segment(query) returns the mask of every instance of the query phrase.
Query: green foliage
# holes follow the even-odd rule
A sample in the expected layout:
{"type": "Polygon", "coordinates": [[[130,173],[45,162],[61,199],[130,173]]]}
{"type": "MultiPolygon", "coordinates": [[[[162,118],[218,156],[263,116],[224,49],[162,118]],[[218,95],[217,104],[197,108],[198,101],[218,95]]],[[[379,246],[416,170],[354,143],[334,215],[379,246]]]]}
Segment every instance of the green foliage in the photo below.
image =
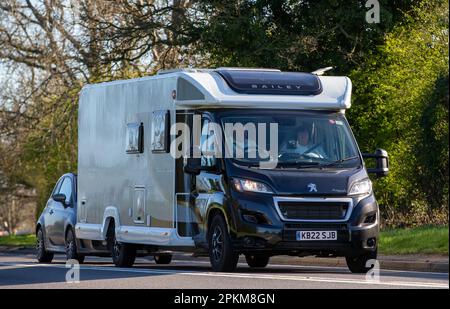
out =
{"type": "Polygon", "coordinates": [[[255,0],[209,1],[203,0],[199,2],[200,17],[192,24],[191,35],[198,37],[198,49],[209,57],[212,66],[272,67],[287,70],[311,71],[324,66],[335,66],[338,73],[345,73],[361,62],[368,53],[378,44],[382,44],[384,34],[392,28],[402,17],[401,10],[408,10],[413,2],[409,1],[398,2],[380,1],[382,24],[368,24],[365,20],[366,11],[365,0],[357,1],[331,0],[323,1],[255,0]]]}
{"type": "Polygon", "coordinates": [[[390,174],[387,178],[378,180],[375,185],[383,212],[389,225],[396,221],[396,213],[413,213],[415,208],[419,208],[423,205],[428,205],[430,210],[446,207],[448,198],[448,2],[435,6],[423,5],[416,7],[412,14],[405,17],[405,22],[386,35],[385,43],[379,47],[379,52],[368,58],[364,66],[359,67],[350,74],[354,84],[353,107],[348,114],[361,148],[366,151],[372,151],[377,147],[385,148],[390,156],[390,174]]]}
{"type": "Polygon", "coordinates": [[[62,174],[77,171],[77,121],[78,95],[79,89],[73,89],[58,97],[46,98],[41,102],[42,106],[52,106],[52,109],[40,119],[35,128],[24,137],[20,176],[27,182],[31,184],[37,189],[38,195],[38,215],[44,206],[56,182],[62,174]]]}

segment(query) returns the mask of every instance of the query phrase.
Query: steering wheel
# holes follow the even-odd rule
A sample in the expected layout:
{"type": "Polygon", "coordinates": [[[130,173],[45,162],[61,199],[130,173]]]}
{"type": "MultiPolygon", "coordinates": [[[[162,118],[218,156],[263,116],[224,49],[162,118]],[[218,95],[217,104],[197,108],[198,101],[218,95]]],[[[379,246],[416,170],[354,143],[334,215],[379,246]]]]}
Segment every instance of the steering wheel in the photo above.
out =
{"type": "Polygon", "coordinates": [[[278,159],[282,161],[298,161],[298,160],[303,158],[306,159],[310,159],[315,158],[303,153],[304,154],[296,153],[292,153],[286,152],[288,153],[282,153],[278,155],[278,159]]]}
{"type": "Polygon", "coordinates": [[[279,154],[278,159],[289,160],[297,160],[301,158],[313,159],[317,159],[318,158],[310,155],[308,155],[308,154],[320,146],[321,146],[321,144],[317,144],[307,150],[301,154],[293,152],[287,152],[279,154]]]}
{"type": "Polygon", "coordinates": [[[309,153],[320,146],[321,146],[321,144],[317,144],[312,147],[303,152],[303,154],[307,154],[309,153]]]}

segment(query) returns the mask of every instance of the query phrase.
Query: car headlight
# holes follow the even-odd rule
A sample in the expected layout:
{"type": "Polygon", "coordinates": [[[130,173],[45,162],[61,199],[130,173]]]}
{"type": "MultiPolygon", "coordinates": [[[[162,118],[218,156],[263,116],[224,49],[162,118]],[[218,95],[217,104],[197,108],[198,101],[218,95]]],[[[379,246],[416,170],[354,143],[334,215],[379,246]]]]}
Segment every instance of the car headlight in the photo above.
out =
{"type": "Polygon", "coordinates": [[[246,191],[249,192],[269,193],[273,193],[271,189],[266,185],[262,183],[255,181],[244,179],[240,179],[234,178],[232,181],[234,187],[237,191],[242,192],[246,191]]]}
{"type": "Polygon", "coordinates": [[[352,184],[351,189],[350,188],[348,195],[363,195],[370,194],[372,190],[372,182],[369,180],[371,179],[363,179],[352,184]]]}

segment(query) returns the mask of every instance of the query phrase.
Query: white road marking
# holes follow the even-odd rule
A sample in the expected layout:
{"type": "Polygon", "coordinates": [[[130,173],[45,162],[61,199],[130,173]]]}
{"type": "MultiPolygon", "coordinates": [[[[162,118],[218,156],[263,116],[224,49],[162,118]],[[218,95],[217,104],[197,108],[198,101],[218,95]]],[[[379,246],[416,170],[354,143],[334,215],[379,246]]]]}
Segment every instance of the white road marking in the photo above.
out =
{"type": "MultiPolygon", "coordinates": [[[[111,266],[102,267],[82,265],[79,269],[84,270],[122,272],[152,274],[168,274],[192,276],[221,277],[230,278],[253,279],[283,280],[294,281],[326,282],[331,283],[358,284],[372,285],[391,286],[416,287],[441,288],[449,288],[448,284],[428,282],[398,281],[368,281],[360,279],[327,278],[321,277],[313,277],[297,275],[277,275],[253,274],[222,273],[194,271],[190,271],[155,269],[136,269],[111,267],[111,266]]],[[[66,265],[50,264],[40,264],[5,262],[0,262],[0,266],[31,267],[38,267],[61,268],[66,269],[66,265]]]]}
{"type": "MultiPolygon", "coordinates": [[[[349,273],[348,267],[334,266],[310,265],[301,265],[279,264],[275,264],[269,263],[267,267],[287,268],[310,269],[320,269],[339,270],[344,273],[349,273]]],[[[411,271],[401,270],[385,269],[381,268],[381,272],[405,273],[416,274],[422,274],[435,275],[439,276],[448,277],[449,273],[437,272],[433,272],[411,271]]],[[[175,263],[196,264],[194,263],[210,265],[210,262],[204,261],[200,261],[178,260],[171,260],[175,263]]],[[[150,260],[140,259],[141,261],[149,263],[150,260]]],[[[238,265],[247,266],[247,263],[238,263],[238,265]]]]}
{"type": "MultiPolygon", "coordinates": [[[[269,267],[291,268],[308,269],[322,269],[339,270],[343,272],[348,273],[348,268],[343,266],[333,266],[311,265],[303,265],[281,264],[275,264],[269,263],[269,267]]],[[[385,269],[381,268],[382,273],[386,272],[395,273],[403,273],[425,275],[425,274],[446,277],[450,276],[448,272],[435,272],[421,271],[407,270],[385,269]]],[[[172,260],[172,262],[179,262],[189,264],[203,264],[210,265],[209,261],[204,261],[193,259],[194,260],[189,260],[172,260]]],[[[136,261],[141,261],[146,263],[150,263],[154,260],[143,257],[139,257],[136,261]]],[[[192,259],[192,254],[180,254],[187,257],[192,259]]],[[[245,263],[240,263],[237,265],[246,266],[248,265],[245,263]]],[[[4,254],[0,253],[0,256],[8,256],[8,254],[4,254]]],[[[28,254],[27,256],[33,256],[28,254]]],[[[103,260],[100,262],[104,262],[103,260]]]]}

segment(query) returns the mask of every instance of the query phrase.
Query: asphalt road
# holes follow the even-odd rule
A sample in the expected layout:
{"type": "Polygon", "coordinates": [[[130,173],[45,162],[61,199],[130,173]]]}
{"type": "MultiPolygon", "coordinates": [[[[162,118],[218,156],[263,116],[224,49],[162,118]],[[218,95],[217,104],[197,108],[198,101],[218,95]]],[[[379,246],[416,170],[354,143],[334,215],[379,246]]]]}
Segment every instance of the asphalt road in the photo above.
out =
{"type": "Polygon", "coordinates": [[[153,288],[166,289],[173,288],[177,289],[190,288],[223,289],[271,289],[286,288],[290,289],[327,288],[355,289],[364,288],[449,288],[449,278],[448,273],[438,273],[403,271],[381,270],[379,280],[366,280],[365,275],[352,274],[344,267],[303,266],[295,265],[283,265],[269,264],[265,269],[250,269],[242,260],[234,273],[215,273],[210,271],[208,259],[204,258],[193,258],[185,256],[176,256],[170,265],[161,266],[154,263],[152,258],[138,258],[133,268],[118,268],[113,265],[110,258],[87,257],[85,263],[80,266],[80,283],[66,283],[67,270],[63,255],[56,255],[54,261],[50,264],[37,264],[32,255],[0,254],[0,289],[13,288],[33,288],[37,289],[66,288],[153,288]]]}

